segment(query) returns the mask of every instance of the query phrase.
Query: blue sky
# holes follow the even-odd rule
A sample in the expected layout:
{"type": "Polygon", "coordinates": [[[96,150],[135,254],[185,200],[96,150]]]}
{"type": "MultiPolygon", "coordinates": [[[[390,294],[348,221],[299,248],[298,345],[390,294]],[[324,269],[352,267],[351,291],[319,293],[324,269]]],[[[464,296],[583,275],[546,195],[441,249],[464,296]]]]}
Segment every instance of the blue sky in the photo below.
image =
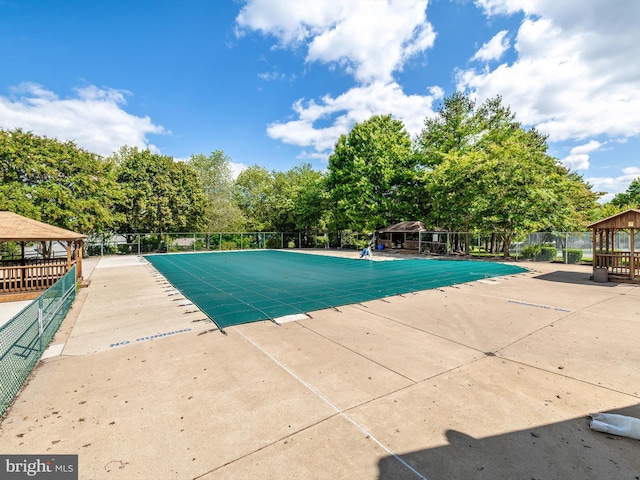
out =
{"type": "Polygon", "coordinates": [[[463,89],[481,101],[499,93],[525,126],[534,126],[549,135],[550,153],[608,195],[623,191],[640,173],[640,61],[639,2],[624,0],[585,0],[581,2],[546,0],[320,0],[172,1],[0,0],[0,128],[20,128],[63,140],[70,139],[88,150],[107,156],[122,145],[134,145],[180,159],[221,148],[239,169],[256,164],[271,170],[286,170],[305,161],[323,170],[338,136],[375,114],[391,114],[403,121],[412,136],[420,132],[425,118],[434,115],[443,97],[463,89]]]}

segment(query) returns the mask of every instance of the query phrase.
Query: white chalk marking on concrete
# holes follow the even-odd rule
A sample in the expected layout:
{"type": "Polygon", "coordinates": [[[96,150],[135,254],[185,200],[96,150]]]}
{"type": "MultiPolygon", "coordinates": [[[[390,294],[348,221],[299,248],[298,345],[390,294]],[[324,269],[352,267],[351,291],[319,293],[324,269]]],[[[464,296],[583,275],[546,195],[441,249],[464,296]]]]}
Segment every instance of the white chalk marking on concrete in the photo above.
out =
{"type": "Polygon", "coordinates": [[[314,387],[306,382],[291,370],[266,351],[249,337],[243,333],[236,327],[233,328],[236,331],[259,350],[273,361],[319,398],[325,402],[341,416],[366,435],[377,444],[385,451],[422,480],[429,480],[425,476],[401,458],[379,440],[370,432],[357,422],[314,387]]]}

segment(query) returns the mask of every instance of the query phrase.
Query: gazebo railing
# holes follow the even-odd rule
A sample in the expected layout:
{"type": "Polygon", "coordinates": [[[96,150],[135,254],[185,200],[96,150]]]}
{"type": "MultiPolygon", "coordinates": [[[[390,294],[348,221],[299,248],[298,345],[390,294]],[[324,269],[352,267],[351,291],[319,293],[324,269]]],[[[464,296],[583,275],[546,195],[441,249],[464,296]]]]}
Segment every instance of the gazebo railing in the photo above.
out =
{"type": "MultiPolygon", "coordinates": [[[[0,268],[0,293],[20,293],[44,290],[50,287],[70,270],[66,259],[51,259],[48,263],[41,263],[38,262],[34,264],[2,266],[0,268]]],[[[71,265],[76,263],[72,260],[71,265]]]]}
{"type": "Polygon", "coordinates": [[[5,267],[26,265],[31,266],[35,265],[54,264],[67,264],[67,259],[65,255],[64,257],[44,258],[34,258],[18,259],[0,260],[0,267],[5,267]]]}
{"type": "MultiPolygon", "coordinates": [[[[630,277],[631,253],[629,252],[624,252],[602,253],[596,252],[595,258],[594,260],[596,268],[607,268],[609,274],[622,277],[630,277]]],[[[634,253],[634,278],[640,278],[640,253],[634,253]]]]}

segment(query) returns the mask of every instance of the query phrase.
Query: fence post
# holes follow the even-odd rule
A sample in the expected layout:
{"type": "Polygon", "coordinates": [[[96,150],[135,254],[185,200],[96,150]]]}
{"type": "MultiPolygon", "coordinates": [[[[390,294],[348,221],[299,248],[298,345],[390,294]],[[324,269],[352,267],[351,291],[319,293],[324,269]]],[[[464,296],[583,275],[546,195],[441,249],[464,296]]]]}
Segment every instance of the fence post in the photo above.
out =
{"type": "Polygon", "coordinates": [[[568,232],[565,232],[565,243],[564,252],[565,260],[565,264],[568,264],[568,232]]]}

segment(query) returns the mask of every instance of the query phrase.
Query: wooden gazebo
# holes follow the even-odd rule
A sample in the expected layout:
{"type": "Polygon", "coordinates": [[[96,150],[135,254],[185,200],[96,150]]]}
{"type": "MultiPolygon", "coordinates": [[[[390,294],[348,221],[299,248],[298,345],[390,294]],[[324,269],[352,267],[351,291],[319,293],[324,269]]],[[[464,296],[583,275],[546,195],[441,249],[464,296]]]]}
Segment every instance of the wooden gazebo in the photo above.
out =
{"type": "Polygon", "coordinates": [[[72,231],[50,225],[24,217],[8,211],[0,211],[0,243],[9,242],[14,242],[20,245],[20,259],[0,260],[0,302],[32,299],[37,297],[64,275],[75,265],[76,269],[76,281],[82,281],[82,256],[83,244],[86,236],[72,231]],[[66,243],[66,257],[54,258],[25,258],[25,244],[32,242],[50,242],[66,243]]]}
{"type": "Polygon", "coordinates": [[[391,225],[377,231],[378,242],[383,245],[387,249],[395,248],[411,250],[419,250],[419,246],[420,234],[428,230],[423,223],[419,221],[406,221],[391,225]]]}
{"type": "Polygon", "coordinates": [[[636,238],[640,238],[640,210],[630,209],[620,213],[593,223],[588,226],[593,231],[593,279],[597,281],[613,281],[635,283],[640,283],[640,249],[635,246],[636,238]],[[627,233],[622,243],[618,237],[621,232],[627,233]]]}
{"type": "MultiPolygon", "coordinates": [[[[414,250],[420,252],[422,243],[437,244],[436,240],[431,241],[432,237],[446,231],[438,227],[428,229],[423,222],[417,221],[404,221],[386,227],[377,231],[377,242],[382,245],[387,249],[391,249],[414,250]],[[427,243],[427,235],[430,240],[427,243]]],[[[442,245],[444,249],[444,243],[442,245]]]]}

